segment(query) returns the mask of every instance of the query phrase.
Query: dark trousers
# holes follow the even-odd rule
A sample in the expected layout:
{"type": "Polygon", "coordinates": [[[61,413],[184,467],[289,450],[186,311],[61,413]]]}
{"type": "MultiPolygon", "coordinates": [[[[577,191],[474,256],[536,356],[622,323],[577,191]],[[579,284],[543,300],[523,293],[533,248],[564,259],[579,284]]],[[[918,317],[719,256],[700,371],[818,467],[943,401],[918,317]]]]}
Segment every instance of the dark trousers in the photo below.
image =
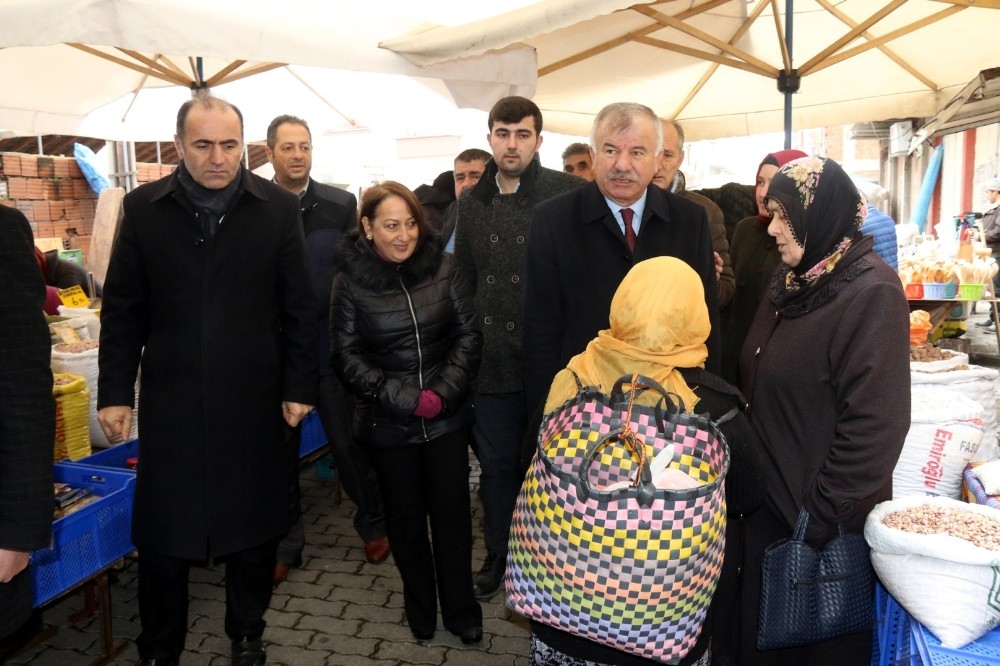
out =
{"type": "Polygon", "coordinates": [[[468,431],[463,429],[424,443],[397,447],[373,449],[373,458],[385,504],[388,533],[395,562],[404,584],[404,606],[408,623],[413,633],[432,633],[437,625],[437,599],[440,598],[441,612],[445,628],[454,633],[482,626],[482,611],[472,591],[471,556],[472,538],[468,458],[468,431]]]}
{"type": "MultiPolygon", "coordinates": [[[[192,561],[155,553],[140,548],[138,558],[138,592],[141,632],[136,641],[141,658],[178,662],[183,651],[188,624],[188,576],[192,561]]],[[[225,631],[231,640],[262,636],[265,627],[264,614],[270,604],[277,540],[272,541],[220,558],[219,562],[225,565],[226,595],[225,631]]]]}
{"type": "Polygon", "coordinates": [[[477,444],[477,453],[481,468],[480,485],[485,522],[484,529],[484,541],[488,550],[504,556],[508,550],[509,531],[516,499],[523,481],[524,473],[521,460],[527,418],[523,392],[498,394],[476,394],[475,399],[476,422],[473,431],[477,444]]]}
{"type": "Polygon", "coordinates": [[[350,396],[337,376],[329,375],[321,378],[317,409],[323,427],[328,439],[341,483],[348,496],[357,506],[353,526],[365,542],[386,536],[385,512],[377,478],[367,449],[358,445],[352,434],[352,425],[353,410],[350,396]]]}

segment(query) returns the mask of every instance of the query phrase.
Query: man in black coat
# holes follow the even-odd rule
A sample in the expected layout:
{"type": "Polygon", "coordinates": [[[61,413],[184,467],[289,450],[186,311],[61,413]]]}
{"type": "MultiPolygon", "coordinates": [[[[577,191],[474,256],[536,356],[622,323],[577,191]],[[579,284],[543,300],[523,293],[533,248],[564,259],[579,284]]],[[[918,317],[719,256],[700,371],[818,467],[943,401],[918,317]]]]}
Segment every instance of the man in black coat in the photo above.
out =
{"type": "MultiPolygon", "coordinates": [[[[266,153],[275,171],[274,182],[299,197],[309,264],[317,297],[318,349],[320,374],[319,399],[316,407],[336,464],[339,478],[349,497],[357,506],[353,524],[363,541],[366,558],[373,564],[383,562],[390,554],[381,496],[373,468],[366,451],[355,444],[351,427],[351,408],[347,392],[331,366],[330,325],[330,296],[333,279],[338,271],[336,256],[343,235],[357,227],[357,200],[354,195],[341,189],[316,182],[311,176],[312,152],[311,132],[305,120],[289,115],[275,117],[268,127],[266,153]]],[[[298,516],[290,531],[278,546],[275,583],[283,582],[290,567],[299,565],[304,544],[304,529],[300,513],[298,483],[298,455],[295,449],[291,465],[293,496],[292,509],[298,516]]]]}
{"type": "Polygon", "coordinates": [[[522,323],[526,321],[521,312],[525,249],[532,208],[543,200],[586,184],[583,179],[541,166],[536,153],[541,144],[542,114],[535,103],[525,98],[511,95],[496,102],[488,118],[490,144],[494,155],[476,186],[458,198],[454,253],[464,273],[476,286],[476,311],[483,329],[483,359],[477,382],[475,399],[476,422],[473,430],[481,471],[480,484],[484,515],[484,539],[488,554],[473,580],[475,595],[481,600],[489,599],[501,588],[506,560],[510,525],[517,495],[522,483],[521,450],[527,424],[520,360],[522,323]]]}
{"type": "Polygon", "coordinates": [[[187,579],[191,562],[213,559],[226,563],[226,631],[232,642],[233,663],[239,666],[264,664],[263,615],[270,603],[277,542],[289,529],[289,433],[316,403],[318,380],[316,302],[308,265],[297,197],[241,167],[244,142],[242,116],[232,104],[201,94],[179,109],[175,142],[182,161],[173,174],[128,193],[105,281],[99,361],[99,420],[110,442],[130,431],[137,368],[141,365],[139,456],[131,536],[139,551],[138,599],[142,631],[137,640],[141,663],[176,664],[183,650],[187,626],[187,579]]]}
{"type": "Polygon", "coordinates": [[[611,299],[622,279],[635,263],[656,256],[673,256],[685,261],[701,276],[712,324],[706,368],[717,373],[720,354],[715,262],[705,208],[650,184],[659,165],[663,142],[661,121],[652,110],[639,104],[617,103],[606,106],[596,117],[591,136],[596,181],[541,203],[534,208],[527,248],[524,291],[523,366],[526,405],[532,415],[543,405],[553,378],[573,356],[583,351],[600,330],[608,328],[611,299]]]}
{"type": "MultiPolygon", "coordinates": [[[[49,546],[53,511],[52,460],[55,437],[55,405],[52,392],[53,380],[50,368],[51,342],[42,309],[45,298],[45,284],[34,254],[32,233],[27,218],[17,209],[0,206],[0,281],[5,287],[4,297],[0,301],[0,610],[0,639],[9,637],[28,621],[33,604],[33,586],[28,567],[30,551],[49,546]]],[[[4,661],[6,645],[0,640],[0,664],[4,661]]]]}

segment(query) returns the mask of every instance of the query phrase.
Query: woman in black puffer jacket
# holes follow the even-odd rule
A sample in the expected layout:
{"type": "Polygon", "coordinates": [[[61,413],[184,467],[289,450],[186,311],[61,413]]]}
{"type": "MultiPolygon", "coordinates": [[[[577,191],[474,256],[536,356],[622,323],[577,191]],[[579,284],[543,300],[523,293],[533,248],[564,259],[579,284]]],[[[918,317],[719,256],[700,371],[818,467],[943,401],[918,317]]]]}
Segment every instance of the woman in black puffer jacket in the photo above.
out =
{"type": "Polygon", "coordinates": [[[345,237],[337,264],[342,268],[333,283],[331,306],[331,336],[334,368],[357,397],[354,431],[359,442],[370,450],[385,503],[388,536],[404,586],[404,607],[411,632],[420,641],[432,638],[436,628],[438,595],[445,628],[469,644],[482,638],[482,612],[472,590],[472,537],[467,448],[472,423],[471,384],[479,368],[482,338],[475,316],[472,290],[425,221],[417,198],[404,186],[388,180],[367,190],[362,198],[359,229],[345,237]],[[428,516],[434,542],[432,550],[427,528],[428,516]]]}

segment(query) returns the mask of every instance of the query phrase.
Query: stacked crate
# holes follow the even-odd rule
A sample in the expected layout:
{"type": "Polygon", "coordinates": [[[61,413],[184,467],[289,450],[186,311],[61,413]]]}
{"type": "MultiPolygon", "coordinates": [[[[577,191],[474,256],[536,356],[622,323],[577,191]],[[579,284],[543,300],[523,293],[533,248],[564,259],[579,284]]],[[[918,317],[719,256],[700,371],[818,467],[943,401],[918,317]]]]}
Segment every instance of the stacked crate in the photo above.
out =
{"type": "MultiPolygon", "coordinates": [[[[7,181],[7,198],[0,198],[0,205],[17,208],[29,219],[36,241],[44,239],[39,245],[45,250],[57,245],[61,249],[81,249],[86,265],[93,229],[97,197],[73,158],[41,156],[20,153],[2,152],[0,156],[0,177],[7,181]]],[[[158,179],[171,173],[173,165],[139,164],[137,168],[137,179],[140,184],[158,179]]]]}

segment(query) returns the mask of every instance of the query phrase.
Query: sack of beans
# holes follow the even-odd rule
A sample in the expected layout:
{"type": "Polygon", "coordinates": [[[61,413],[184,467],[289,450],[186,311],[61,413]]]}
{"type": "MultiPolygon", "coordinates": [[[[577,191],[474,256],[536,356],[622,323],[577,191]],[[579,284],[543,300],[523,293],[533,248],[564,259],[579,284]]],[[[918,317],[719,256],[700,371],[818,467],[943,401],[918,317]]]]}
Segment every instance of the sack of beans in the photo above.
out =
{"type": "Polygon", "coordinates": [[[70,374],[54,373],[53,395],[56,407],[56,433],[54,451],[54,460],[59,461],[67,459],[76,460],[92,454],[89,426],[90,394],[86,381],[82,377],[70,374]]]}
{"type": "Polygon", "coordinates": [[[996,442],[997,419],[997,405],[995,387],[998,375],[997,369],[973,365],[962,365],[934,370],[920,367],[927,364],[911,363],[911,385],[936,386],[959,392],[979,403],[983,408],[983,435],[981,447],[971,459],[973,461],[984,461],[1000,458],[1000,448],[996,442]]]}
{"type": "Polygon", "coordinates": [[[983,438],[983,408],[979,403],[959,392],[933,384],[911,386],[911,424],[900,455],[893,472],[893,499],[914,495],[925,496],[930,495],[960,498],[962,475],[966,465],[979,448],[983,438]]]}
{"type": "MultiPolygon", "coordinates": [[[[98,388],[98,367],[99,341],[95,339],[80,342],[55,344],[52,348],[51,364],[53,372],[67,373],[80,376],[85,380],[90,392],[89,428],[91,444],[97,448],[105,448],[121,442],[109,443],[100,425],[97,414],[98,388]]],[[[133,406],[132,426],[126,440],[136,439],[138,435],[137,399],[133,406]]]]}
{"type": "Polygon", "coordinates": [[[1000,596],[1000,512],[993,508],[941,497],[918,497],[914,496],[880,503],[868,514],[864,533],[871,550],[873,567],[887,590],[911,616],[932,632],[944,647],[958,649],[984,635],[1000,624],[1000,606],[995,602],[1000,596]]]}

